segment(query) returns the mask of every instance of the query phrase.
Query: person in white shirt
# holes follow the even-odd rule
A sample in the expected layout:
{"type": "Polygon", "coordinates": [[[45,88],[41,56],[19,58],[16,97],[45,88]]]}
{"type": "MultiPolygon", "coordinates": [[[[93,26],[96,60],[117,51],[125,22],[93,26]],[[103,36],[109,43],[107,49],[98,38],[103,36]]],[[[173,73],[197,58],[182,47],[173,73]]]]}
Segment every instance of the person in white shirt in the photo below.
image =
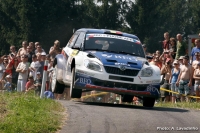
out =
{"type": "Polygon", "coordinates": [[[25,91],[25,87],[27,80],[28,76],[29,64],[27,61],[28,61],[28,56],[26,55],[22,55],[21,57],[21,61],[23,61],[19,63],[16,69],[16,72],[19,72],[18,80],[17,85],[17,92],[21,92],[25,91]]]}
{"type": "Polygon", "coordinates": [[[41,68],[41,65],[37,59],[37,56],[36,55],[32,55],[32,63],[30,65],[29,69],[30,71],[29,76],[33,76],[34,81],[36,79],[36,75],[38,74],[36,74],[39,68],[40,66],[41,68]]]}

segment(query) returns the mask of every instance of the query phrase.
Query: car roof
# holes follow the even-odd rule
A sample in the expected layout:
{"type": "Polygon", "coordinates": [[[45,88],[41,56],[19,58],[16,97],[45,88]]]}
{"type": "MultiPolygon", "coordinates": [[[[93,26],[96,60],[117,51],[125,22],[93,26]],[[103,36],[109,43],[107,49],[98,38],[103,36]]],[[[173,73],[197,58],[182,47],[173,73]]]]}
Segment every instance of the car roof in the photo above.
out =
{"type": "MultiPolygon", "coordinates": [[[[83,31],[81,32],[92,33],[96,33],[107,34],[104,32],[109,31],[115,31],[117,30],[103,29],[98,29],[86,28],[83,28],[76,30],[80,32],[83,31]]],[[[138,40],[140,39],[136,36],[132,34],[127,33],[119,31],[116,32],[121,32],[122,34],[122,36],[124,36],[136,39],[137,40],[138,40]]]]}

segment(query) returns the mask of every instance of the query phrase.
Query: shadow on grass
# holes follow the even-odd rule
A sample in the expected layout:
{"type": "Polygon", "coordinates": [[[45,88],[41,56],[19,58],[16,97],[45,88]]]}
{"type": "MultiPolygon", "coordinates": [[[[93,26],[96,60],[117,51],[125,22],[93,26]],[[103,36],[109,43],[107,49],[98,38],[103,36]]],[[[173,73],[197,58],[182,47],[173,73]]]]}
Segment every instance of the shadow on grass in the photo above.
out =
{"type": "Polygon", "coordinates": [[[152,108],[140,106],[135,105],[119,104],[106,103],[96,102],[88,102],[76,101],[75,105],[76,104],[85,105],[100,106],[108,107],[121,108],[128,108],[139,109],[146,110],[155,111],[159,111],[174,112],[187,112],[190,111],[186,109],[174,108],[158,107],[154,107],[152,108]]]}

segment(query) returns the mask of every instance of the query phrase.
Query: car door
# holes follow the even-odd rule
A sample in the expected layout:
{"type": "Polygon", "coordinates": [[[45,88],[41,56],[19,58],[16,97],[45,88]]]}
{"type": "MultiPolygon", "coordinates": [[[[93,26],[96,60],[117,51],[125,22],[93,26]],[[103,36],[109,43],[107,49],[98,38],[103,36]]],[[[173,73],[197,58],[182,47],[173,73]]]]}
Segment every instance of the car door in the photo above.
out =
{"type": "Polygon", "coordinates": [[[69,41],[67,45],[64,50],[67,56],[67,58],[65,58],[67,63],[66,63],[65,67],[64,78],[64,82],[66,82],[66,84],[70,84],[71,80],[71,74],[72,76],[71,69],[71,64],[73,59],[79,52],[80,51],[76,48],[80,48],[83,46],[81,46],[84,40],[85,34],[84,32],[76,32],[69,41]]]}

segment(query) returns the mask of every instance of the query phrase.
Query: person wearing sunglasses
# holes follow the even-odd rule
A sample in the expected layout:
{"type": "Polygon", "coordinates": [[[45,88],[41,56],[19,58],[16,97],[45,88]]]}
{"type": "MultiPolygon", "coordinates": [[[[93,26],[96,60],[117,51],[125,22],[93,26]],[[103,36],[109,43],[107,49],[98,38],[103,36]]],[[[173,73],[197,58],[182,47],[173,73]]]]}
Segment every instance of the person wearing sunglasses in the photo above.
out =
{"type": "Polygon", "coordinates": [[[41,52],[45,52],[43,48],[42,47],[39,42],[34,43],[36,44],[35,47],[36,47],[35,54],[37,55],[43,53],[41,52]]]}
{"type": "MultiPolygon", "coordinates": [[[[178,88],[176,84],[176,83],[178,79],[178,77],[180,73],[179,61],[177,60],[176,60],[173,62],[174,68],[173,67],[170,75],[169,84],[171,84],[171,91],[178,92],[178,88]]],[[[175,103],[176,101],[176,99],[177,95],[173,93],[172,94],[172,103],[175,103]]]]}

